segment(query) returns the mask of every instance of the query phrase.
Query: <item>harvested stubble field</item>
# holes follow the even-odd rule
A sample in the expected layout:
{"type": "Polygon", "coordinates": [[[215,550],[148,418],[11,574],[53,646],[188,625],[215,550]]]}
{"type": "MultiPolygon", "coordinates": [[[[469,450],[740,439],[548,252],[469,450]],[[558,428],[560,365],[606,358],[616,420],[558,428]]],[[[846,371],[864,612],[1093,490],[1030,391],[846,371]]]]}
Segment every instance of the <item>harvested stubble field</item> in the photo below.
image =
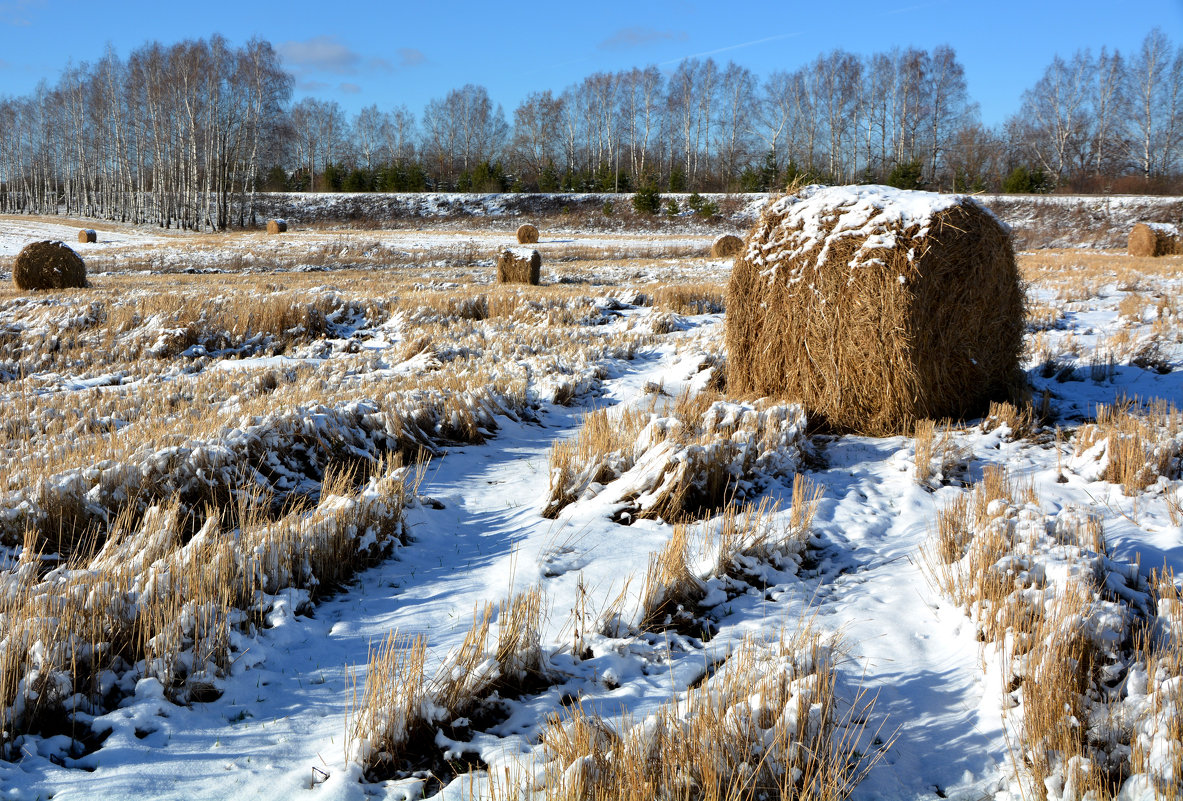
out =
{"type": "MultiPolygon", "coordinates": [[[[86,251],[91,288],[34,294],[0,287],[0,784],[6,797],[563,798],[991,798],[1176,798],[1183,777],[1182,502],[1180,491],[1183,257],[1135,259],[1119,251],[1037,250],[1018,254],[1029,303],[1024,359],[1032,403],[996,404],[984,420],[920,422],[911,437],[819,436],[792,402],[727,395],[723,329],[730,260],[708,256],[716,231],[636,235],[541,228],[542,286],[496,285],[496,251],[514,241],[515,222],[502,230],[339,230],[293,226],[289,233],[180,236],[109,225],[86,251]]],[[[0,270],[22,242],[78,227],[26,219],[0,221],[0,270]]]]}

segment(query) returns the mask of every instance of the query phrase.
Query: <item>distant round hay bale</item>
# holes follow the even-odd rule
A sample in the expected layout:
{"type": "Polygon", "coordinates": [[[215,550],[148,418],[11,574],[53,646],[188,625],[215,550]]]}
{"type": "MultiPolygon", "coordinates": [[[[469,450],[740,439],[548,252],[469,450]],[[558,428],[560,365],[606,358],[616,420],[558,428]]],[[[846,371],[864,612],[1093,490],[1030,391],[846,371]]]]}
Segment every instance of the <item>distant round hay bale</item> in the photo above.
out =
{"type": "Polygon", "coordinates": [[[714,242],[711,249],[711,256],[717,258],[729,258],[738,254],[742,248],[743,244],[743,240],[737,236],[729,234],[725,234],[718,237],[714,242]]]}
{"type": "Polygon", "coordinates": [[[519,244],[536,244],[539,240],[539,233],[537,228],[530,224],[523,224],[516,230],[516,237],[519,244]]]}
{"type": "Polygon", "coordinates": [[[268,221],[267,226],[267,234],[278,234],[287,232],[288,228],[286,220],[282,219],[273,219],[268,221]]]}
{"type": "Polygon", "coordinates": [[[29,244],[20,251],[13,264],[13,279],[18,289],[27,290],[74,288],[83,288],[88,286],[84,261],[76,252],[60,241],[40,241],[29,244]]]}
{"type": "Polygon", "coordinates": [[[1128,241],[1128,253],[1133,256],[1150,257],[1156,257],[1166,255],[1175,255],[1183,253],[1183,237],[1178,227],[1174,225],[1163,223],[1136,223],[1131,230],[1128,241]]]}
{"type": "Polygon", "coordinates": [[[77,238],[79,243],[97,243],[97,232],[93,229],[80,229],[77,238]]]}
{"type": "Polygon", "coordinates": [[[1009,230],[973,198],[872,186],[828,187],[810,187],[769,204],[748,236],[744,252],[735,260],[726,300],[727,385],[730,393],[785,397],[801,402],[812,419],[834,430],[877,436],[910,432],[916,419],[969,418],[1018,388],[1025,306],[1009,230]]]}
{"type": "Polygon", "coordinates": [[[497,263],[497,283],[514,283],[536,285],[540,284],[541,255],[536,249],[518,248],[505,248],[500,252],[497,263]]]}

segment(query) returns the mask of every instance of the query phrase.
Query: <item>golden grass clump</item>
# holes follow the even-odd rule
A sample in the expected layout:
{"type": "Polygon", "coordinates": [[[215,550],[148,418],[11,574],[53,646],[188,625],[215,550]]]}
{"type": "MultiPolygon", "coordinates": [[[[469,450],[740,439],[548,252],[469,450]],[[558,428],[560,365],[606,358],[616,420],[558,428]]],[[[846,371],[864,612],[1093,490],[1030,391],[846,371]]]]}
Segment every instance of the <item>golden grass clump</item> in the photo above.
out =
{"type": "MultiPolygon", "coordinates": [[[[573,705],[550,717],[541,736],[545,765],[542,798],[548,801],[599,801],[603,799],[685,799],[689,801],[752,801],[769,798],[845,799],[885,754],[895,736],[869,725],[875,698],[860,690],[851,698],[839,697],[836,669],[838,642],[824,637],[808,622],[795,632],[783,632],[778,641],[745,640],[710,679],[663,705],[644,720],[635,721],[627,714],[615,722],[587,712],[582,705],[573,705]],[[870,751],[859,751],[862,734],[873,740],[870,751]]],[[[526,794],[510,792],[507,797],[517,800],[526,794]]]]}
{"type": "Polygon", "coordinates": [[[77,239],[79,243],[97,243],[97,232],[93,229],[82,229],[79,230],[77,239]]]}
{"type": "Polygon", "coordinates": [[[275,234],[286,233],[288,229],[287,221],[283,219],[273,219],[268,221],[267,226],[267,234],[275,234]]]}
{"type": "Polygon", "coordinates": [[[738,255],[742,249],[743,241],[740,237],[730,234],[726,234],[718,237],[711,246],[711,256],[715,258],[728,258],[738,255]]]}
{"type": "Polygon", "coordinates": [[[536,244],[539,240],[539,231],[534,225],[528,224],[524,224],[519,226],[516,232],[516,239],[519,244],[536,244]]]}
{"type": "Polygon", "coordinates": [[[82,288],[88,287],[85,264],[75,251],[59,241],[38,241],[25,246],[17,256],[13,264],[13,280],[19,290],[82,288]]]}
{"type": "Polygon", "coordinates": [[[988,400],[1008,394],[1018,379],[1024,320],[1024,301],[1009,231],[973,198],[865,187],[810,188],[769,204],[749,235],[745,253],[736,259],[727,297],[728,389],[736,394],[784,397],[801,402],[808,415],[836,430],[875,435],[908,434],[917,419],[967,418],[985,410],[988,400]]]}
{"type": "Polygon", "coordinates": [[[1121,485],[1126,496],[1134,496],[1157,482],[1160,476],[1172,479],[1179,473],[1178,463],[1183,447],[1180,435],[1183,430],[1183,421],[1177,408],[1160,398],[1144,405],[1128,400],[1108,405],[1098,403],[1096,423],[1084,425],[1078,430],[1072,467],[1079,473],[1121,485]],[[1097,476],[1092,475],[1103,465],[1097,476]]]}
{"type": "Polygon", "coordinates": [[[673,522],[699,518],[704,514],[749,497],[769,479],[790,477],[801,468],[806,419],[798,405],[769,403],[735,404],[720,400],[713,392],[680,395],[663,413],[628,408],[616,416],[604,410],[589,413],[576,437],[556,443],[550,453],[549,503],[542,514],[553,519],[569,504],[598,496],[628,505],[617,513],[622,519],[657,518],[673,522]]]}
{"type": "Polygon", "coordinates": [[[499,255],[497,263],[497,283],[511,283],[535,285],[540,285],[541,256],[537,250],[521,248],[516,249],[504,248],[499,255]]]}
{"type": "Polygon", "coordinates": [[[1163,223],[1136,223],[1131,230],[1128,240],[1128,252],[1130,256],[1147,257],[1156,257],[1166,255],[1174,255],[1183,253],[1183,238],[1177,226],[1163,223]]]}
{"type": "Polygon", "coordinates": [[[1008,700],[1003,713],[1014,771],[1023,797],[1042,798],[1041,788],[1065,787],[1062,798],[1176,798],[1183,757],[1183,705],[1176,701],[1181,661],[1179,588],[1173,576],[1142,576],[1137,564],[1116,562],[1106,544],[1100,514],[1071,506],[1044,513],[1032,489],[1020,490],[1011,485],[1001,468],[989,468],[971,496],[959,496],[938,515],[936,532],[923,551],[922,567],[937,588],[960,605],[977,626],[984,670],[994,662],[1002,668],[1008,700]],[[1112,684],[1120,684],[1123,692],[1109,692],[1112,684]]]}

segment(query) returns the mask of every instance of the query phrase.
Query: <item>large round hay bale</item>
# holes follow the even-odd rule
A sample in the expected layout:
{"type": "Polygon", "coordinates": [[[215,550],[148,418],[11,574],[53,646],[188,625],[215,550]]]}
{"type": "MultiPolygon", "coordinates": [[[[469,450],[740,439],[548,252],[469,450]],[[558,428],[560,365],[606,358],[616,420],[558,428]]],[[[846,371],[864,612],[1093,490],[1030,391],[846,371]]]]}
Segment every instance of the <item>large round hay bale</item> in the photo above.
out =
{"type": "Polygon", "coordinates": [[[519,244],[536,244],[539,240],[539,232],[537,228],[530,224],[523,224],[516,230],[516,237],[519,244]]]}
{"type": "Polygon", "coordinates": [[[1128,253],[1133,256],[1154,257],[1165,255],[1174,255],[1183,253],[1183,237],[1178,227],[1170,224],[1162,223],[1136,223],[1131,230],[1128,240],[1128,253]]]}
{"type": "Polygon", "coordinates": [[[84,261],[76,252],[60,241],[40,241],[29,244],[20,251],[13,264],[13,280],[18,289],[31,290],[73,288],[83,288],[88,286],[84,261]]]}
{"type": "Polygon", "coordinates": [[[742,249],[743,245],[743,241],[740,237],[730,234],[725,234],[718,237],[714,242],[711,249],[711,256],[717,258],[729,258],[738,254],[742,249]]]}
{"type": "Polygon", "coordinates": [[[540,284],[540,276],[541,258],[540,253],[535,249],[519,248],[504,248],[499,255],[497,263],[497,283],[514,283],[536,285],[540,284]]]}
{"type": "Polygon", "coordinates": [[[80,229],[77,238],[79,243],[97,243],[97,232],[93,229],[80,229]]]}
{"type": "Polygon", "coordinates": [[[813,420],[839,431],[878,435],[909,433],[916,419],[965,418],[984,410],[989,400],[1007,395],[1021,379],[1019,366],[1024,320],[1024,303],[1009,230],[973,198],[872,186],[812,187],[770,203],[750,232],[731,275],[726,306],[729,392],[799,400],[813,420]]]}
{"type": "Polygon", "coordinates": [[[287,232],[288,228],[286,220],[282,219],[273,219],[268,221],[267,226],[267,234],[278,234],[287,232]]]}

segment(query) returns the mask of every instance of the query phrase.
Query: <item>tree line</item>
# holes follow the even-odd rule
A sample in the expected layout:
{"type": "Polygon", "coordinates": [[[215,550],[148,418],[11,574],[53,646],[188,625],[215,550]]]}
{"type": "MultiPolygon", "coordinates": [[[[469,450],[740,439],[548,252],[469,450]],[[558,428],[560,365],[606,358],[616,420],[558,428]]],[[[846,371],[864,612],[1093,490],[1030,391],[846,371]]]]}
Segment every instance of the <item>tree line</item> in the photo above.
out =
{"type": "Polygon", "coordinates": [[[1080,51],[1068,58],[1054,57],[1037,83],[1023,94],[1020,109],[1001,126],[984,127],[967,87],[963,66],[951,47],[905,48],[862,56],[835,49],[796,69],[759,76],[739,63],[692,58],[666,73],[654,66],[593,74],[559,92],[533,91],[508,116],[481,85],[468,84],[428,102],[417,117],[410,109],[370,106],[351,116],[335,101],[309,97],[291,104],[293,81],[268,42],[255,39],[236,49],[220,37],[170,44],[148,43],[123,60],[110,51],[96,64],[68,68],[53,87],[44,82],[29,97],[0,99],[0,209],[4,212],[65,213],[189,228],[219,229],[252,223],[252,199],[258,191],[635,191],[768,191],[798,179],[836,183],[873,182],[946,191],[1013,191],[1166,192],[1183,190],[1183,50],[1154,28],[1134,54],[1080,51]]]}
{"type": "Polygon", "coordinates": [[[54,87],[42,82],[31,97],[0,99],[0,209],[6,212],[61,213],[193,229],[220,229],[245,224],[261,166],[271,163],[283,150],[288,136],[286,119],[293,81],[268,42],[256,39],[237,49],[218,36],[165,46],[153,42],[134,51],[124,62],[109,50],[98,63],[68,68],[54,87]]]}

